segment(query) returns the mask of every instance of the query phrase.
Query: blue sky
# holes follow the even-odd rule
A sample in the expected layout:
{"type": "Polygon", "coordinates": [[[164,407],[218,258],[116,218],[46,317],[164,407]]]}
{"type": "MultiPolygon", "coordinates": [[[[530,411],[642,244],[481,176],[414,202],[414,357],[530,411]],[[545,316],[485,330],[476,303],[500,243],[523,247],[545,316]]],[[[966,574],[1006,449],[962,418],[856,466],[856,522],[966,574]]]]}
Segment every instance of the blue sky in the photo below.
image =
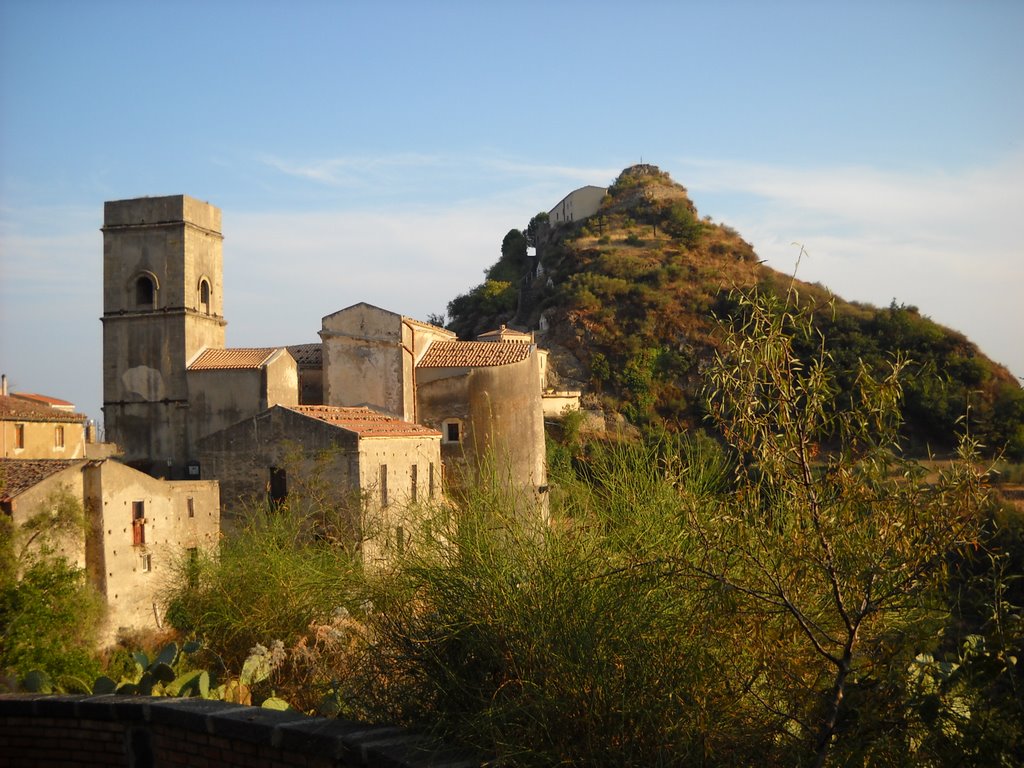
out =
{"type": "Polygon", "coordinates": [[[364,300],[422,319],[477,283],[498,255],[502,236],[582,184],[608,185],[624,167],[642,161],[657,164],[687,188],[700,213],[736,227],[772,267],[791,272],[801,242],[810,256],[800,263],[800,277],[824,284],[845,298],[885,305],[895,298],[964,333],[1020,377],[1024,372],[1024,3],[1014,2],[518,2],[103,2],[0,0],[0,366],[14,388],[67,398],[95,419],[101,417],[102,207],[104,200],[186,193],[223,209],[227,335],[231,347],[316,341],[321,316],[364,300]]]}

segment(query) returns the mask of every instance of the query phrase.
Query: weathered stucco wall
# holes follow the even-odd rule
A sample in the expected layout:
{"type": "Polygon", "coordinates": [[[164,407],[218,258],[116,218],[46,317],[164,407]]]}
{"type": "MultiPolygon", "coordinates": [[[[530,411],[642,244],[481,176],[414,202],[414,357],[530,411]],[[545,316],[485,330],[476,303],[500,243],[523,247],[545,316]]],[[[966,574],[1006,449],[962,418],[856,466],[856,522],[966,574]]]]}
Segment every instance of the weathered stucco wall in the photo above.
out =
{"type": "Polygon", "coordinates": [[[104,415],[107,438],[121,445],[127,462],[167,475],[166,459],[172,460],[170,476],[183,476],[187,452],[187,384],[184,365],[200,348],[224,346],[224,321],[222,315],[222,240],[219,209],[186,196],[177,196],[117,201],[105,203],[103,328],[104,348],[104,415]],[[151,300],[140,300],[138,286],[140,277],[152,283],[151,300]]]}
{"type": "Polygon", "coordinates": [[[364,514],[362,526],[362,549],[364,561],[368,564],[380,563],[401,552],[418,538],[424,509],[442,500],[440,439],[436,436],[413,437],[362,438],[359,442],[359,469],[361,486],[368,491],[364,496],[364,514]]]}
{"type": "Polygon", "coordinates": [[[264,371],[264,393],[260,408],[265,409],[278,405],[290,406],[297,405],[299,401],[298,368],[295,359],[286,351],[281,349],[266,365],[264,371]]]}
{"type": "Polygon", "coordinates": [[[190,458],[195,458],[196,442],[206,436],[258,414],[275,405],[298,405],[298,375],[294,359],[282,349],[263,368],[190,370],[188,375],[190,399],[190,458]]]}
{"type": "Polygon", "coordinates": [[[104,208],[104,311],[134,308],[134,279],[140,270],[147,270],[158,279],[158,307],[200,310],[199,279],[203,276],[210,278],[210,315],[223,316],[221,211],[216,207],[185,195],[160,196],[106,202],[104,208]]]}
{"type": "Polygon", "coordinates": [[[567,412],[580,410],[580,391],[565,391],[561,392],[544,393],[542,397],[543,409],[544,418],[557,420],[562,418],[567,412]]]}
{"type": "Polygon", "coordinates": [[[107,641],[113,641],[121,628],[159,628],[162,624],[164,607],[159,596],[190,549],[207,549],[215,546],[219,537],[219,489],[216,481],[159,481],[114,461],[90,462],[84,470],[84,498],[90,524],[87,547],[89,577],[106,598],[108,613],[103,634],[107,641]],[[138,510],[144,514],[141,523],[134,518],[138,510]]]}
{"type": "Polygon", "coordinates": [[[267,503],[275,492],[288,513],[346,544],[360,547],[368,564],[388,557],[391,550],[415,535],[419,507],[441,499],[441,459],[438,435],[360,437],[354,432],[280,406],[205,438],[199,443],[203,472],[220,478],[226,527],[236,523],[247,507],[267,503]]]}
{"type": "Polygon", "coordinates": [[[476,429],[470,417],[469,368],[448,368],[444,369],[417,369],[417,410],[421,423],[441,431],[442,435],[440,447],[448,481],[455,483],[461,482],[465,473],[475,466],[476,453],[473,447],[477,444],[476,429]],[[460,439],[456,441],[449,440],[443,424],[447,421],[458,421],[460,439]]]}
{"type": "Polygon", "coordinates": [[[507,478],[510,485],[520,496],[524,505],[539,504],[546,515],[547,501],[547,484],[542,399],[539,385],[540,369],[535,348],[530,356],[517,363],[495,366],[458,369],[419,369],[417,387],[420,422],[443,431],[444,420],[456,418],[462,420],[462,444],[442,443],[442,451],[451,471],[456,474],[463,459],[478,472],[490,460],[499,479],[507,478]]]}
{"type": "Polygon", "coordinates": [[[13,419],[0,421],[0,458],[30,459],[76,459],[85,457],[85,423],[80,419],[65,421],[35,421],[12,418],[13,419]],[[19,424],[23,426],[24,448],[16,448],[16,431],[19,424]],[[63,446],[57,444],[57,428],[62,428],[63,446]]]}
{"type": "Polygon", "coordinates": [[[168,476],[166,461],[170,458],[172,468],[182,466],[187,457],[187,387],[184,374],[186,357],[183,327],[168,326],[161,318],[136,316],[131,318],[112,318],[104,322],[104,420],[107,438],[120,446],[126,462],[162,476],[168,476]],[[179,360],[179,372],[172,370],[170,360],[179,360]]]}
{"type": "Polygon", "coordinates": [[[261,412],[261,404],[264,398],[263,370],[251,369],[225,369],[193,370],[188,373],[190,401],[189,416],[192,435],[192,449],[190,458],[194,458],[197,442],[206,436],[261,412]]]}
{"type": "Polygon", "coordinates": [[[355,435],[281,407],[276,407],[202,439],[197,447],[203,475],[219,478],[226,527],[230,527],[244,512],[247,507],[267,503],[271,490],[272,468],[285,471],[277,477],[283,482],[291,504],[300,504],[296,514],[311,510],[315,501],[302,502],[302,498],[324,499],[331,515],[340,519],[338,525],[354,526],[352,507],[359,508],[357,440],[355,435]]]}
{"type": "Polygon", "coordinates": [[[412,330],[403,323],[401,316],[365,303],[361,303],[324,317],[320,334],[323,344],[324,397],[326,405],[341,406],[366,406],[400,419],[414,422],[412,330]]]}
{"type": "Polygon", "coordinates": [[[35,514],[49,512],[55,504],[71,500],[83,514],[84,528],[71,528],[53,541],[57,554],[86,572],[91,583],[105,598],[108,610],[99,636],[102,643],[114,642],[119,628],[156,629],[162,624],[163,608],[159,598],[176,564],[192,549],[213,548],[219,539],[219,495],[217,481],[161,481],[112,460],[82,461],[47,477],[19,494],[11,503],[12,522],[19,527],[35,514]],[[137,523],[136,510],[143,515],[137,523]]]}
{"type": "Polygon", "coordinates": [[[606,188],[589,185],[578,189],[570,193],[549,212],[550,224],[556,224],[582,220],[596,213],[602,200],[607,192],[606,188]]]}
{"type": "MultiPolygon", "coordinates": [[[[24,525],[28,519],[39,513],[47,513],[51,509],[54,497],[59,494],[66,494],[73,498],[77,504],[82,505],[84,484],[83,471],[85,463],[81,462],[50,476],[17,496],[12,502],[11,519],[15,528],[24,525]]],[[[84,532],[77,531],[61,537],[54,541],[57,555],[64,557],[69,563],[80,568],[86,568],[86,550],[84,532]]]]}

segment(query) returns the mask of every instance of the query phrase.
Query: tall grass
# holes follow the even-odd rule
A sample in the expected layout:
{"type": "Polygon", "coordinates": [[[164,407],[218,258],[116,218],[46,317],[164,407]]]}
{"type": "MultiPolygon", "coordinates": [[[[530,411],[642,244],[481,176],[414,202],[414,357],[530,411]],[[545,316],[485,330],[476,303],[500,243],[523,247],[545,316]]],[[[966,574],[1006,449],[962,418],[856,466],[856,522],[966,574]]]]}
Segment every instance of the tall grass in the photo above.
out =
{"type": "Polygon", "coordinates": [[[258,645],[270,646],[274,641],[286,648],[314,646],[317,627],[329,627],[339,613],[355,610],[360,600],[362,579],[360,563],[349,551],[314,537],[286,511],[255,508],[235,534],[222,542],[218,552],[183,558],[179,563],[174,584],[167,597],[169,622],[182,633],[200,640],[214,652],[225,669],[237,674],[252,649],[258,645]]]}
{"type": "MultiPolygon", "coordinates": [[[[805,602],[819,599],[805,580],[813,561],[792,557],[782,528],[773,533],[781,545],[763,553],[741,534],[756,527],[740,485],[743,472],[713,440],[696,436],[649,443],[608,441],[579,447],[576,460],[554,465],[550,526],[524,516],[522,501],[502,491],[502,483],[467,484],[451,503],[422,511],[425,519],[405,551],[387,566],[366,571],[339,549],[311,538],[285,515],[259,515],[213,559],[201,562],[196,583],[179,589],[174,608],[178,625],[200,636],[237,669],[251,648],[261,643],[276,669],[272,681],[278,693],[307,711],[329,690],[335,711],[357,719],[415,726],[450,744],[469,746],[507,766],[792,765],[808,763],[808,738],[828,679],[785,612],[733,586],[751,567],[786,580],[786,594],[805,602]],[[707,570],[712,559],[729,580],[707,570]]],[[[857,668],[833,751],[835,762],[895,763],[925,754],[908,752],[907,724],[927,708],[904,693],[908,666],[921,649],[907,639],[934,625],[937,615],[913,626],[915,612],[876,635],[879,663],[857,668]]]]}
{"type": "Polygon", "coordinates": [[[513,508],[494,497],[469,499],[400,564],[373,584],[375,610],[367,619],[372,629],[372,674],[388,682],[363,704],[366,717],[432,726],[436,732],[520,765],[652,765],[705,763],[712,754],[735,756],[737,729],[745,728],[737,693],[728,682],[708,686],[729,665],[722,595],[708,592],[676,565],[690,542],[682,525],[681,496],[656,448],[622,444],[603,447],[593,456],[594,479],[564,476],[555,513],[563,525],[531,528],[513,508]]]}

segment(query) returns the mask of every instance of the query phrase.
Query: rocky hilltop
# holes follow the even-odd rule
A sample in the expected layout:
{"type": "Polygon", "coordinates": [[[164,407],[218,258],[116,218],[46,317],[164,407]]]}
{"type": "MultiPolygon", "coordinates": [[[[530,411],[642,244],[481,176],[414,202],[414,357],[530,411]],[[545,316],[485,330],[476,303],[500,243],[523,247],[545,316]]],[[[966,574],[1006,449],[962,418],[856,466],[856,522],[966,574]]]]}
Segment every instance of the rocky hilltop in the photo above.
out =
{"type": "Polygon", "coordinates": [[[882,308],[844,301],[820,285],[806,283],[763,265],[752,247],[732,227],[700,216],[686,189],[653,165],[640,165],[625,169],[609,188],[596,213],[581,221],[553,224],[539,213],[523,231],[512,230],[504,238],[501,258],[486,271],[486,281],[448,304],[449,327],[465,339],[502,324],[539,332],[538,341],[549,350],[563,386],[583,389],[588,406],[623,416],[635,425],[678,430],[701,425],[701,367],[716,350],[720,322],[736,311],[735,291],[762,290],[782,294],[795,287],[801,301],[814,307],[816,323],[840,369],[852,375],[858,358],[879,365],[901,350],[914,360],[906,381],[904,410],[909,441],[919,449],[948,450],[970,399],[972,431],[994,450],[1003,446],[1011,457],[1024,458],[1024,392],[1009,371],[984,356],[966,337],[923,316],[915,307],[895,304],[882,308]]]}

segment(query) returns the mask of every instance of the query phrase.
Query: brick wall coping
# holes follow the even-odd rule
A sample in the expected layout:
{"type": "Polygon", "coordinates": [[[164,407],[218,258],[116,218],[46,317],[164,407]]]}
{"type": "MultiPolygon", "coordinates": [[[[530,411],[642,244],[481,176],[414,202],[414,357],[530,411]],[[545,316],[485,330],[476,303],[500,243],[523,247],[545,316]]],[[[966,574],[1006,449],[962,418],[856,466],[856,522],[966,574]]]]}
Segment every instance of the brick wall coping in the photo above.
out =
{"type": "MultiPolygon", "coordinates": [[[[204,699],[113,695],[70,695],[0,694],[0,753],[11,754],[18,734],[26,725],[66,733],[69,727],[91,728],[96,724],[115,724],[131,738],[131,732],[149,729],[181,733],[183,740],[190,734],[204,734],[223,743],[245,744],[261,755],[288,753],[287,765],[299,764],[303,755],[318,763],[344,768],[478,768],[483,763],[464,752],[435,749],[424,736],[403,728],[312,716],[293,711],[279,711],[204,699]]],[[[25,752],[35,748],[23,738],[16,745],[25,764],[45,764],[25,752]]],[[[126,747],[124,766],[138,765],[138,757],[130,755],[131,749],[126,747]]],[[[159,765],[166,763],[155,753],[150,764],[159,765]]],[[[39,739],[41,752],[50,745],[39,739]]]]}

